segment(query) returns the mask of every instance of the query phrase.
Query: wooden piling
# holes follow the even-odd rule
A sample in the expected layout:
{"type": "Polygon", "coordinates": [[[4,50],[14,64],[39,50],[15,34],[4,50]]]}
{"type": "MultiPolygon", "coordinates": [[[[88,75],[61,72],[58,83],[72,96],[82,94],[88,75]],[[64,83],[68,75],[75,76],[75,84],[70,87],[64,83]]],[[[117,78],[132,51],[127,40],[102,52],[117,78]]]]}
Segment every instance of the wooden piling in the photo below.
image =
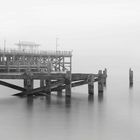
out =
{"type": "Polygon", "coordinates": [[[28,95],[28,92],[32,90],[33,88],[33,79],[29,78],[25,78],[24,81],[24,87],[26,90],[28,95]]]}
{"type": "Polygon", "coordinates": [[[71,72],[69,71],[66,72],[65,82],[66,88],[65,86],[66,93],[66,97],[71,97],[71,72]]]}
{"type": "Polygon", "coordinates": [[[40,82],[40,87],[44,87],[44,79],[41,79],[40,82]]]}
{"type": "Polygon", "coordinates": [[[49,94],[50,96],[51,92],[51,87],[50,89],[51,84],[51,80],[50,79],[46,79],[45,81],[46,85],[47,88],[48,86],[47,94],[49,94]]]}
{"type": "Polygon", "coordinates": [[[24,88],[26,89],[26,93],[28,96],[28,94],[33,88],[33,81],[31,72],[27,70],[24,74],[25,75],[24,80],[24,88]]]}
{"type": "Polygon", "coordinates": [[[88,80],[88,94],[90,95],[94,95],[94,76],[93,75],[89,75],[88,80]]]}
{"type": "Polygon", "coordinates": [[[103,72],[103,82],[104,86],[106,86],[106,82],[107,74],[107,69],[105,68],[103,72]]]}
{"type": "Polygon", "coordinates": [[[130,67],[129,72],[129,85],[132,86],[133,84],[133,72],[130,67]]]}
{"type": "Polygon", "coordinates": [[[103,93],[103,81],[102,70],[99,70],[98,75],[98,94],[101,93],[103,93]]]}

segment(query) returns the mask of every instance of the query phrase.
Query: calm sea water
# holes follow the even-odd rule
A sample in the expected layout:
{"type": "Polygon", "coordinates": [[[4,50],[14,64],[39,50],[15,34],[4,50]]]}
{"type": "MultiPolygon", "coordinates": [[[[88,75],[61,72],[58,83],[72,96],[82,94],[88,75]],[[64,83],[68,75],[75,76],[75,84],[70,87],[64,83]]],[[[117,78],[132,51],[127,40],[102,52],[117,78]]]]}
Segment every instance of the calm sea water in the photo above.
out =
{"type": "MultiPolygon", "coordinates": [[[[134,84],[133,88],[129,88],[128,79],[128,70],[127,68],[120,71],[116,71],[112,68],[113,69],[108,69],[107,85],[104,90],[104,93],[102,97],[98,97],[97,88],[97,83],[95,83],[95,93],[94,98],[88,97],[87,89],[87,85],[80,87],[72,89],[72,95],[71,100],[66,100],[64,92],[62,97],[58,97],[54,92],[51,97],[20,98],[11,96],[13,94],[19,92],[2,86],[0,86],[0,139],[7,140],[15,139],[22,140],[57,140],[65,140],[63,139],[72,140],[125,140],[137,140],[140,136],[139,130],[140,130],[140,78],[140,74],[138,70],[134,72],[134,84]]],[[[22,81],[12,81],[15,83],[22,85],[22,81]]]]}

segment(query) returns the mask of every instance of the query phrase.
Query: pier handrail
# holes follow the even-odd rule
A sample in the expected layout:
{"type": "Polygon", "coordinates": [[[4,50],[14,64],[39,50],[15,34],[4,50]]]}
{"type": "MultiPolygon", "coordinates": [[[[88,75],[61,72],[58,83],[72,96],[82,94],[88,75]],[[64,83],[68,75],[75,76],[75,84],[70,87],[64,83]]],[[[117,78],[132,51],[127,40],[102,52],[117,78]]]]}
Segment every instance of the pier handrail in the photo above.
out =
{"type": "Polygon", "coordinates": [[[10,49],[0,49],[0,53],[7,54],[22,54],[23,55],[25,54],[29,54],[33,55],[31,54],[40,55],[48,55],[53,56],[51,55],[58,56],[72,56],[72,51],[60,51],[46,50],[48,51],[42,50],[24,50],[10,49]]]}

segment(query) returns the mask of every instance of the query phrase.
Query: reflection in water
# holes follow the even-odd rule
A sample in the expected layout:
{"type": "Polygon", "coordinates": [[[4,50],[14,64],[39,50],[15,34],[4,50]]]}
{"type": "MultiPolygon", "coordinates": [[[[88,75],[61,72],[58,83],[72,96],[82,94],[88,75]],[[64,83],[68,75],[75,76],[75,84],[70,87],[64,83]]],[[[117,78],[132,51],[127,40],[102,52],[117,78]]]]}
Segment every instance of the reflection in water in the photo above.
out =
{"type": "Polygon", "coordinates": [[[51,104],[51,96],[49,95],[47,96],[46,97],[46,104],[49,105],[51,104]]]}
{"type": "Polygon", "coordinates": [[[99,92],[98,95],[98,101],[101,102],[103,101],[103,96],[104,96],[103,92],[99,92]]]}
{"type": "Polygon", "coordinates": [[[129,83],[129,88],[133,88],[133,83],[129,83]]]}
{"type": "Polygon", "coordinates": [[[129,86],[130,89],[133,88],[133,83],[130,83],[129,86]]]}
{"type": "Polygon", "coordinates": [[[130,86],[129,87],[129,106],[131,110],[133,107],[133,85],[132,85],[130,86]]]}
{"type": "Polygon", "coordinates": [[[133,84],[130,84],[129,87],[129,93],[133,93],[133,84]]]}
{"type": "Polygon", "coordinates": [[[94,99],[94,95],[88,95],[88,99],[89,103],[93,103],[94,99]]]}
{"type": "Polygon", "coordinates": [[[69,97],[65,97],[65,105],[66,107],[70,107],[71,105],[71,98],[69,97]]]}
{"type": "Polygon", "coordinates": [[[61,91],[57,91],[57,95],[58,97],[62,97],[62,91],[60,90],[61,91]]]}
{"type": "Polygon", "coordinates": [[[34,99],[33,96],[29,96],[25,98],[27,98],[27,106],[28,110],[30,110],[31,111],[33,107],[33,103],[34,99]]]}
{"type": "MultiPolygon", "coordinates": [[[[128,85],[126,82],[127,91],[127,95],[122,93],[124,93],[124,85],[119,92],[114,90],[116,88],[116,84],[112,84],[111,86],[107,85],[107,90],[104,86],[104,93],[99,93],[98,96],[96,90],[94,96],[90,95],[88,97],[87,93],[74,93],[71,98],[67,98],[63,95],[60,97],[55,93],[50,96],[33,97],[19,98],[11,98],[7,100],[0,100],[1,118],[0,116],[1,121],[2,119],[0,128],[3,130],[4,126],[6,126],[5,132],[7,132],[7,127],[12,128],[10,134],[15,136],[9,136],[5,134],[4,139],[15,139],[17,136],[27,140],[32,139],[37,140],[41,138],[42,140],[49,139],[55,140],[56,139],[61,140],[68,139],[68,140],[72,139],[77,140],[86,139],[90,140],[95,139],[106,140],[106,139],[110,140],[115,139],[123,140],[125,137],[129,140],[128,133],[126,134],[124,130],[128,132],[133,131],[130,133],[139,136],[138,130],[139,124],[138,125],[139,117],[134,117],[139,115],[138,110],[140,105],[137,99],[137,107],[134,103],[135,99],[134,97],[133,90],[137,93],[136,91],[136,87],[131,86],[128,91],[128,85]],[[137,125],[136,127],[132,125],[132,121],[137,125]],[[128,104],[128,94],[129,96],[129,107],[128,104]],[[105,94],[109,92],[111,94],[105,94]],[[4,120],[8,120],[8,122],[4,120]]],[[[140,94],[134,94],[136,95],[140,98],[140,94]]]]}

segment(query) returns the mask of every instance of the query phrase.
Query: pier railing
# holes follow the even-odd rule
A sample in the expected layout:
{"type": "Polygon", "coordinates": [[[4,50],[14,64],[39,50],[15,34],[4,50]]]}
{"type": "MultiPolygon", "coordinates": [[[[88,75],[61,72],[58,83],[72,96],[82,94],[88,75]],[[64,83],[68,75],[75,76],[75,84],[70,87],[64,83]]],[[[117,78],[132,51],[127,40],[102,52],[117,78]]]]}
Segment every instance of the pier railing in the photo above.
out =
{"type": "Polygon", "coordinates": [[[24,54],[29,55],[27,54],[32,55],[41,55],[56,56],[72,56],[72,51],[58,51],[46,50],[48,51],[40,50],[24,50],[10,49],[0,49],[0,53],[3,54],[13,54],[18,55],[16,54],[22,55],[26,55],[24,54]]]}

